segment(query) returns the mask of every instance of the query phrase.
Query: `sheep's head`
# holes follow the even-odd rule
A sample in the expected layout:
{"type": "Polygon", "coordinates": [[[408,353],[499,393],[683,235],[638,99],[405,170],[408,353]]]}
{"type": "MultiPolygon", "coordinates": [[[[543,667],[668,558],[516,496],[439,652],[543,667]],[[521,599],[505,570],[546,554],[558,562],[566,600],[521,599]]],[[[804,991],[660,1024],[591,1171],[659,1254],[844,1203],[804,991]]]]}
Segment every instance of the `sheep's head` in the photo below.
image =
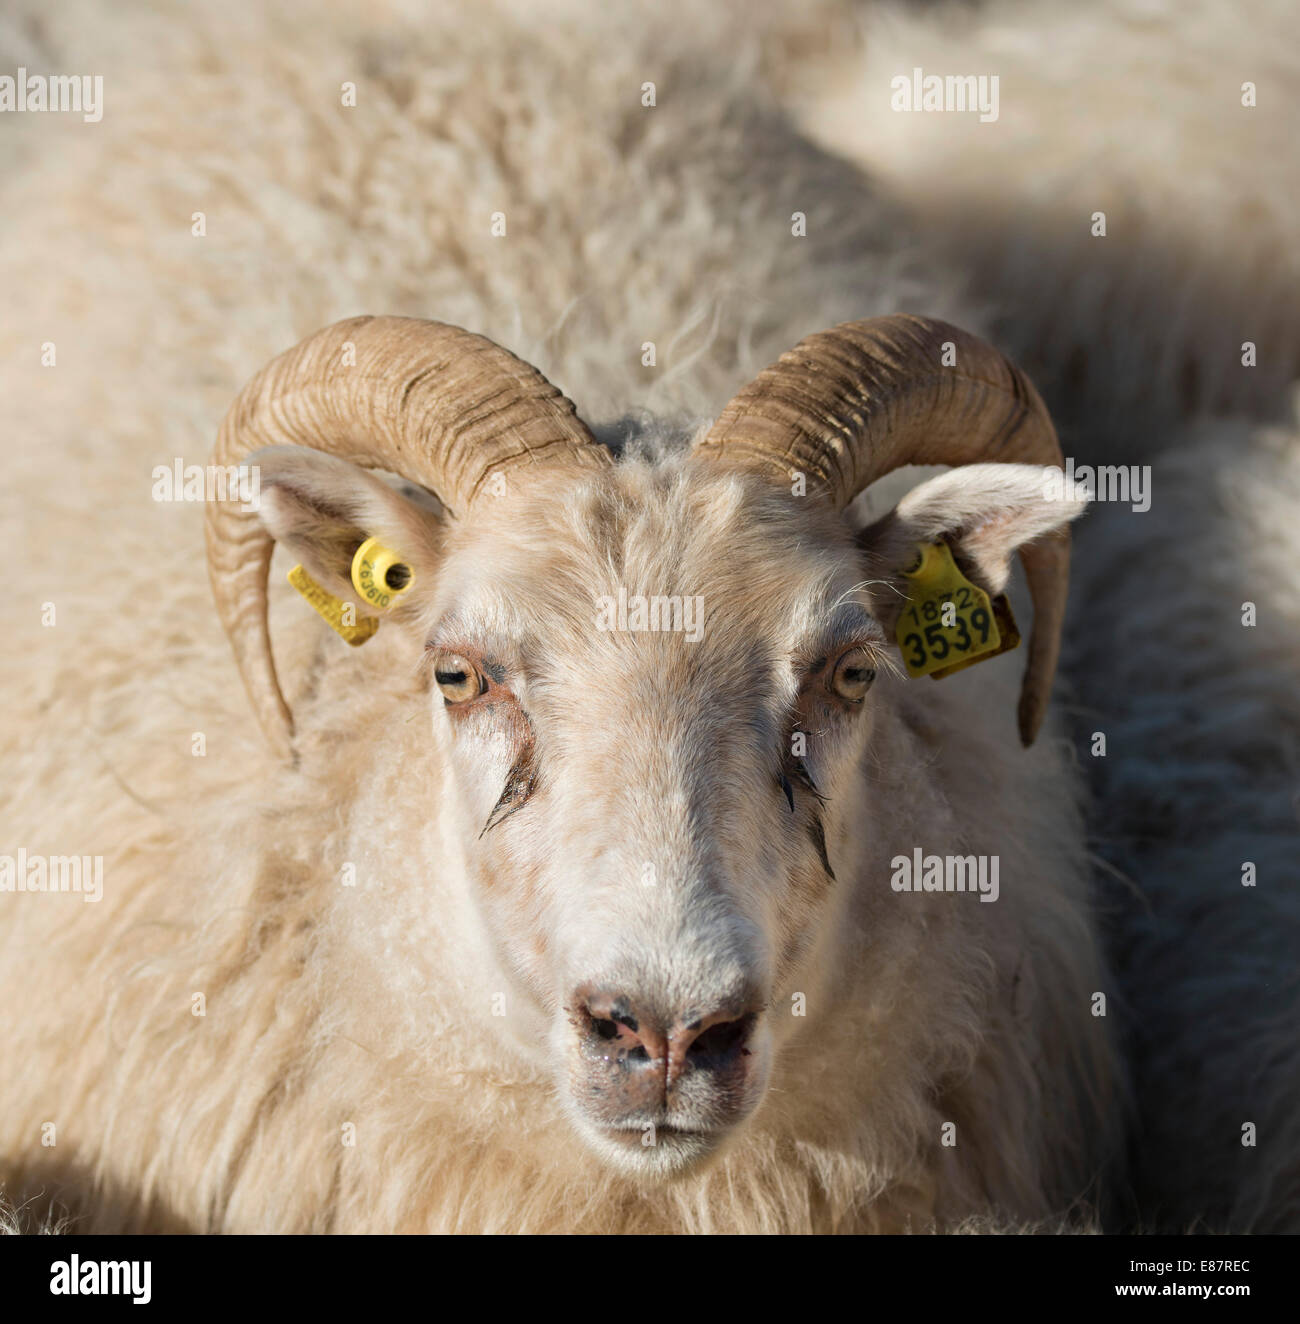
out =
{"type": "Polygon", "coordinates": [[[798,1020],[770,1011],[815,977],[843,897],[835,866],[863,794],[863,758],[889,706],[872,682],[890,663],[892,628],[917,544],[948,538],[982,586],[1000,592],[1019,547],[1035,602],[1035,625],[1020,713],[1021,737],[1031,740],[1046,707],[1064,602],[1068,523],[1080,506],[1046,499],[1041,465],[1060,462],[1054,434],[1032,386],[988,346],[944,324],[903,317],[849,325],[807,340],[743,391],[694,447],[666,461],[612,463],[553,387],[495,345],[457,329],[400,319],[362,319],[329,328],[268,367],[246,390],[224,425],[217,460],[260,465],[262,510],[210,507],[209,549],[214,591],[255,707],[278,751],[292,757],[292,721],[277,684],[266,631],[266,571],[273,539],[284,541],[327,589],[353,599],[347,571],[359,542],[372,535],[401,550],[415,574],[399,618],[427,659],[435,738],[451,773],[457,829],[479,909],[576,1127],[599,1151],[633,1171],[673,1173],[712,1152],[759,1105],[780,1039],[798,1020]],[[841,511],[873,479],[902,464],[960,465],[916,489],[868,530],[852,530],[841,511]],[[423,488],[400,491],[359,465],[399,472],[423,488]],[[948,342],[960,367],[940,366],[948,342]]]}

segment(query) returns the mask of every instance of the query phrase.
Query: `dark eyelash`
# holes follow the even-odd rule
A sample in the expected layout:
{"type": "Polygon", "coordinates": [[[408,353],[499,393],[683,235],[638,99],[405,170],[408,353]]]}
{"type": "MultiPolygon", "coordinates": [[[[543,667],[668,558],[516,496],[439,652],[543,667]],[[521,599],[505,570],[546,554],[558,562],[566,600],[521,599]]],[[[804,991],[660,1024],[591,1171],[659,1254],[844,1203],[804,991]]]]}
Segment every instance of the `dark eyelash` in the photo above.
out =
{"type": "MultiPolygon", "coordinates": [[[[816,785],[806,762],[803,758],[790,759],[789,765],[790,773],[798,784],[807,791],[822,805],[828,804],[828,798],[822,794],[816,785]]],[[[778,782],[787,799],[792,813],[795,808],[793,787],[789,777],[783,769],[778,775],[778,782]]]]}
{"type": "MultiPolygon", "coordinates": [[[[810,838],[816,849],[824,871],[831,880],[835,880],[835,875],[829,860],[824,825],[820,812],[815,812],[810,815],[807,827],[810,838]]],[[[803,759],[795,759],[791,770],[797,780],[817,800],[819,807],[828,803],[828,798],[817,789],[806,763],[803,759]]],[[[779,782],[793,813],[795,808],[793,788],[784,771],[779,774],[779,782]]]]}
{"type": "Polygon", "coordinates": [[[537,782],[537,772],[533,755],[533,747],[530,741],[524,752],[509,773],[501,796],[491,812],[480,834],[480,838],[523,806],[535,790],[537,782]]]}
{"type": "Polygon", "coordinates": [[[805,760],[801,758],[795,761],[794,769],[795,779],[816,798],[820,804],[825,804],[829,801],[820,791],[815,782],[805,760]]]}
{"type": "Polygon", "coordinates": [[[820,815],[815,815],[811,823],[809,829],[812,840],[818,852],[821,863],[828,877],[834,881],[836,876],[830,863],[825,835],[824,825],[820,815]]]}

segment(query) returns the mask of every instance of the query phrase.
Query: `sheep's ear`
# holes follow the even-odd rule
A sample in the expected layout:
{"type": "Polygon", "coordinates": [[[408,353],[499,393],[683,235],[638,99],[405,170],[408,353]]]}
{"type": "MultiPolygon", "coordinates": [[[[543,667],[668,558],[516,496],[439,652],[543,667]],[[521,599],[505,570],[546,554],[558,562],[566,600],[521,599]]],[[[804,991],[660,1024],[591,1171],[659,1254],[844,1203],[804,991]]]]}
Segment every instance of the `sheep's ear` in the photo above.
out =
{"type": "Polygon", "coordinates": [[[959,467],[916,486],[887,515],[860,531],[857,540],[870,559],[872,597],[881,623],[891,629],[907,593],[902,572],[915,560],[916,546],[945,540],[952,546],[970,579],[994,596],[1006,589],[1013,554],[1020,546],[1066,525],[1084,511],[1088,498],[1056,468],[1014,464],[979,464],[959,467]]]}
{"type": "Polygon", "coordinates": [[[251,454],[246,462],[260,474],[258,513],[267,531],[297,559],[320,585],[346,601],[357,597],[351,582],[351,561],[360,543],[372,536],[397,552],[411,567],[418,584],[422,576],[431,577],[437,566],[444,512],[436,497],[415,485],[389,482],[339,457],[297,446],[274,446],[251,454]]]}

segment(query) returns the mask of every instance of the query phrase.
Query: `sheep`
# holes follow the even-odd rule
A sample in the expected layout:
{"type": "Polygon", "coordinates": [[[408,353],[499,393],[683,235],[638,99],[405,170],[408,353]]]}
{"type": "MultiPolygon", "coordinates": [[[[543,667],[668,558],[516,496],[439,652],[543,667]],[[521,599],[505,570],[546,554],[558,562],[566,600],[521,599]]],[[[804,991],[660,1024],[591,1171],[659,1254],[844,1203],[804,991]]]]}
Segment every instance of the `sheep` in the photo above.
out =
{"type": "MultiPolygon", "coordinates": [[[[731,392],[812,330],[918,307],[979,333],[990,325],[960,255],[916,237],[904,212],[849,162],[816,149],[755,77],[784,34],[670,9],[628,29],[604,14],[492,16],[474,29],[438,13],[381,34],[346,12],[309,31],[275,8],[217,36],[132,9],[106,34],[72,6],[16,37],[48,44],[68,67],[104,66],[109,99],[96,137],[29,152],[53,127],[34,125],[8,178],[0,262],[13,320],[59,347],[59,367],[37,379],[17,354],[0,364],[10,428],[43,440],[13,457],[5,520],[41,511],[37,592],[6,602],[3,824],[10,848],[104,857],[103,901],[0,893],[0,989],[25,1014],[2,1029],[0,1183],[39,1218],[51,1196],[84,1228],[255,1230],[884,1230],[1088,1219],[1126,1126],[1124,1067],[1097,995],[1113,993],[1092,911],[1079,779],[1058,714],[1028,750],[1011,731],[1015,664],[996,658],[934,685],[877,667],[843,758],[758,781],[758,738],[777,729],[772,693],[740,739],[736,709],[776,664],[765,652],[823,608],[861,606],[887,637],[901,530],[1000,511],[968,573],[996,591],[1015,541],[1061,567],[1061,533],[1078,504],[1043,502],[1040,467],[1059,460],[1044,410],[1023,377],[976,339],[933,322],[877,325],[876,347],[911,345],[950,384],[940,344],[1016,385],[1018,439],[1039,438],[1026,464],[975,452],[950,476],[847,523],[835,509],[859,476],[819,458],[810,428],[804,498],[726,428],[747,414],[731,392]],[[555,469],[511,453],[472,502],[462,488],[472,460],[436,473],[405,448],[395,485],[312,448],[260,449],[281,439],[247,394],[225,427],[222,463],[251,411],[268,500],[255,518],[209,509],[210,547],[256,724],[217,628],[199,562],[196,510],[145,498],[156,463],[207,461],[207,439],[251,369],[325,325],[297,354],[324,371],[387,359],[387,333],[471,349],[424,365],[489,364],[529,397],[555,469]],[[682,890],[663,852],[762,853],[825,894],[812,917],[777,902],[756,926],[730,894],[713,899],[731,959],[762,971],[762,943],[807,923],[760,1012],[721,1020],[713,1071],[686,1072],[681,1040],[568,980],[572,1019],[535,992],[549,952],[501,946],[547,917],[597,941],[529,870],[504,871],[518,892],[475,890],[495,852],[576,863],[604,804],[626,830],[605,853],[634,872],[623,905],[653,916],[682,890]],[[415,664],[448,592],[478,586],[500,618],[544,619],[554,662],[586,647],[609,664],[608,683],[569,693],[553,673],[537,691],[557,719],[582,707],[584,738],[538,743],[537,785],[509,754],[528,733],[520,717],[474,758],[437,690],[476,677],[508,712],[504,683],[454,649],[415,664]],[[260,577],[271,535],[296,548],[337,596],[353,590],[338,572],[363,511],[413,567],[413,588],[366,646],[350,652],[275,574],[264,629],[260,577]],[[591,1105],[601,1066],[556,1076],[579,1034],[667,1060],[725,1140],[663,1132],[633,1147],[601,1133],[591,1105]],[[597,630],[594,601],[639,571],[645,593],[699,592],[713,613],[701,639],[597,630]],[[937,856],[1000,857],[1000,899],[893,891],[890,866],[917,848],[937,856]],[[691,769],[715,787],[711,829],[692,838],[670,784],[691,769]],[[360,82],[350,110],[312,100],[321,67],[360,82]],[[158,37],[175,55],[169,68],[140,67],[131,43],[158,37]],[[220,574],[237,542],[258,553],[232,586],[220,574]],[[640,758],[657,807],[627,807],[640,758]],[[430,323],[337,320],[366,308],[430,323]],[[546,378],[560,382],[596,424],[589,430],[546,378]],[[697,678],[670,704],[665,678],[697,678]],[[586,187],[631,171],[627,189],[586,187]],[[205,233],[174,223],[202,209],[205,233]]],[[[1064,576],[1039,574],[1023,735],[1043,719],[1064,576]]],[[[1220,1161],[1215,1199],[1241,1220],[1286,1220],[1284,1144],[1273,1189],[1220,1161]]],[[[375,389],[425,399],[413,374],[381,373],[375,389]]],[[[1174,961],[1174,943],[1154,932],[1137,957],[1174,961]]],[[[1077,563],[1090,601],[1104,593],[1084,556],[1077,563]]],[[[703,969],[718,953],[685,946],[679,959],[703,969]]],[[[780,429],[759,410],[761,453],[780,429]]],[[[1199,1113],[1179,1139],[1203,1140],[1199,1113]]],[[[1059,363],[1041,384],[1060,397],[1059,363]]]]}
{"type": "MultiPolygon", "coordinates": [[[[892,316],[812,335],[742,391],[692,447],[644,444],[616,462],[542,376],[481,336],[410,318],[349,318],[278,358],[246,386],[223,425],[213,463],[256,466],[262,488],[256,510],[232,496],[207,508],[213,594],[257,715],[294,791],[315,781],[343,820],[333,843],[298,841],[264,801],[247,824],[251,893],[233,935],[225,901],[188,956],[205,967],[201,1035],[119,1003],[137,1050],[132,1095],[156,1072],[195,1072],[206,1088],[188,1105],[163,1189],[193,1192],[179,1216],[221,1227],[267,1226],[266,1201],[300,1191],[279,1227],[539,1227],[560,1208],[576,1227],[941,1227],[986,1214],[1033,1221],[1062,1216],[1090,1192],[1113,1134],[1116,1065],[1092,1000],[1104,980],[1085,901],[1071,778],[1058,754],[1021,755],[988,709],[1007,684],[960,685],[943,701],[888,673],[888,644],[916,549],[948,539],[981,588],[999,594],[1019,548],[1036,604],[1018,727],[1028,745],[1044,720],[1064,603],[1067,526],[1083,503],[1045,495],[1045,465],[1061,457],[1034,388],[992,348],[944,323],[892,316]],[[286,545],[326,591],[340,594],[362,534],[401,549],[408,580],[392,619],[427,666],[365,687],[355,666],[335,673],[344,690],[307,698],[302,738],[280,690],[268,639],[265,579],[273,540],[286,545]],[[1007,890],[980,898],[885,888],[889,863],[916,850],[996,859],[1007,890]],[[712,622],[702,634],[598,629],[594,604],[622,589],[698,593],[712,622]],[[948,462],[960,466],[917,487],[855,538],[839,512],[875,479],[903,464],[948,462]],[[486,1178],[503,1133],[536,1206],[486,1178]],[[325,1144],[336,1126],[357,1143],[356,1166],[342,1143],[306,1163],[294,1135],[325,1144]],[[398,471],[438,499],[416,502],[357,465],[398,471]],[[208,1061],[246,1062],[235,1096],[212,1088],[208,1061]],[[425,1083],[380,1105],[393,1071],[425,1083]],[[367,884],[350,893],[336,879],[353,862],[367,884]],[[591,1160],[574,1158],[568,1124],[591,1146],[591,1160]],[[411,721],[432,694],[431,723],[411,721]]],[[[120,1142],[108,1135],[101,1160],[119,1162],[120,1142]]]]}

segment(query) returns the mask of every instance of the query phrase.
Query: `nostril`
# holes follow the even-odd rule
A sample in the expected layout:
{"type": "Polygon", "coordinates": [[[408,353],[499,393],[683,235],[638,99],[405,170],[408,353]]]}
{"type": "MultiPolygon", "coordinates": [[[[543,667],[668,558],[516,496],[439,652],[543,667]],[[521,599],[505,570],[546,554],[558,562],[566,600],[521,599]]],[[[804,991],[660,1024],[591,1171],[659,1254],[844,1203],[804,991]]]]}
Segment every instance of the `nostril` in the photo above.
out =
{"type": "Polygon", "coordinates": [[[661,1042],[654,1038],[648,1045],[638,1022],[625,1000],[602,998],[594,1004],[580,1004],[581,1024],[585,1026],[589,1041],[604,1058],[614,1058],[626,1064],[650,1062],[654,1056],[652,1049],[661,1042]]]}
{"type": "Polygon", "coordinates": [[[687,1057],[697,1065],[706,1065],[708,1059],[719,1060],[729,1058],[744,1050],[744,1045],[752,1029],[755,1017],[751,1014],[735,1020],[717,1023],[702,1031],[690,1044],[687,1050],[687,1057]]]}

